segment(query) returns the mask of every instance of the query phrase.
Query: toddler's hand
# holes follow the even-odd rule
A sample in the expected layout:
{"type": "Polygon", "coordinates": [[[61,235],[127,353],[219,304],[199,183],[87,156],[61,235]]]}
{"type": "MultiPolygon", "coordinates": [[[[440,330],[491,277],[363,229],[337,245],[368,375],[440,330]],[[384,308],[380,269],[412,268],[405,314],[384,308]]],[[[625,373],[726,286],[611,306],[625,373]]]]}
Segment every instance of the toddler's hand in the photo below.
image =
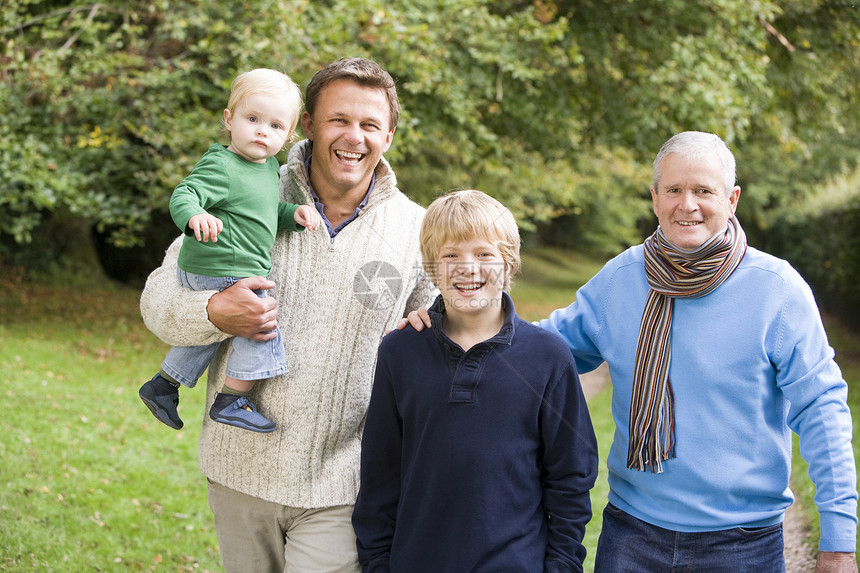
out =
{"type": "Polygon", "coordinates": [[[217,237],[223,229],[223,224],[221,220],[207,213],[202,213],[191,217],[188,223],[188,227],[194,231],[195,236],[198,241],[209,242],[207,241],[217,242],[217,237]]]}
{"type": "Polygon", "coordinates": [[[316,209],[308,205],[299,205],[294,214],[294,218],[295,222],[310,230],[314,231],[318,229],[321,223],[321,217],[316,209]]]}

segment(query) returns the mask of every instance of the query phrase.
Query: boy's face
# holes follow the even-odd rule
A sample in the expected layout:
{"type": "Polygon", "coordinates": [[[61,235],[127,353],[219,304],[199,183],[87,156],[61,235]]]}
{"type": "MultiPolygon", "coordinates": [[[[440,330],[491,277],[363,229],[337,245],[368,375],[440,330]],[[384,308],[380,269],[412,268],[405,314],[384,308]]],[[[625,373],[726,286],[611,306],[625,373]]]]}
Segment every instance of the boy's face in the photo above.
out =
{"type": "Polygon", "coordinates": [[[228,109],[224,109],[224,120],[226,129],[230,132],[231,142],[227,148],[251,162],[264,163],[268,158],[277,154],[284,146],[291,134],[290,130],[298,110],[292,109],[283,96],[260,94],[253,94],[240,103],[232,114],[228,109]]]}
{"type": "Polygon", "coordinates": [[[435,281],[443,297],[448,317],[472,315],[476,313],[500,313],[503,287],[506,282],[506,267],[501,253],[495,244],[483,238],[478,238],[460,242],[447,242],[440,249],[432,269],[435,281]]]}

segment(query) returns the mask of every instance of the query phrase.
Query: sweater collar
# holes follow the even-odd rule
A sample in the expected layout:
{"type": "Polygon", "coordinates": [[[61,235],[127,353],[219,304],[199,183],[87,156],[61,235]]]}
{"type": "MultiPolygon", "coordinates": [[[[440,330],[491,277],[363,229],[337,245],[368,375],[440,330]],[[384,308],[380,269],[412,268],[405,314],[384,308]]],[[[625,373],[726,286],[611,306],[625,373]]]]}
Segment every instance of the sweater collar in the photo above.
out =
{"type": "MultiPolygon", "coordinates": [[[[290,148],[286,167],[299,188],[307,203],[315,203],[314,195],[311,189],[308,171],[306,165],[311,157],[313,146],[310,140],[305,139],[297,143],[290,148]]],[[[362,206],[363,211],[385,201],[398,192],[396,178],[394,172],[385,158],[381,157],[374,173],[375,182],[373,186],[373,192],[367,196],[362,206]]]]}

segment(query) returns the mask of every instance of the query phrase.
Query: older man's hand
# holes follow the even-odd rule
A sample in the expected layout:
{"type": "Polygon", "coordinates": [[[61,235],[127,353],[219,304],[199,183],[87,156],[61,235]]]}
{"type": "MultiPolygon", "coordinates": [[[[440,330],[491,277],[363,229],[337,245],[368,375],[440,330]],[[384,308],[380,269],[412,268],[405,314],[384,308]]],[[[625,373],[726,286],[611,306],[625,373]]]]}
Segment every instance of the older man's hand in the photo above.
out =
{"type": "Polygon", "coordinates": [[[815,573],[858,573],[855,553],[827,552],[820,552],[816,564],[815,573]]]}

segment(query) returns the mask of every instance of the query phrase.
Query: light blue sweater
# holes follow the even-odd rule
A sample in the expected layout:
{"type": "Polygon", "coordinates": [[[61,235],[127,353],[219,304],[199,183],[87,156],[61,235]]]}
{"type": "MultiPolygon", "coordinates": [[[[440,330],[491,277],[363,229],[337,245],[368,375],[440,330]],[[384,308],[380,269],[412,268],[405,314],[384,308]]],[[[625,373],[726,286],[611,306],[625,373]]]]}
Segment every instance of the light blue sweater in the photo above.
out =
{"type": "Polygon", "coordinates": [[[800,436],[801,451],[817,489],[815,500],[820,513],[821,551],[855,551],[857,495],[850,412],[846,404],[847,386],[834,359],[810,288],[788,263],[750,247],[738,269],[718,289],[703,298],[675,300],[672,333],[672,361],[669,374],[675,398],[676,429],[676,457],[665,462],[661,474],[626,469],[629,415],[638,330],[649,288],[644,271],[642,244],[617,256],[577,292],[575,303],[540,322],[541,326],[562,336],[570,346],[580,372],[588,372],[607,361],[613,385],[612,412],[617,425],[608,458],[610,503],[642,520],[670,530],[689,532],[765,526],[780,522],[793,497],[789,487],[792,430],[800,436]]]}

